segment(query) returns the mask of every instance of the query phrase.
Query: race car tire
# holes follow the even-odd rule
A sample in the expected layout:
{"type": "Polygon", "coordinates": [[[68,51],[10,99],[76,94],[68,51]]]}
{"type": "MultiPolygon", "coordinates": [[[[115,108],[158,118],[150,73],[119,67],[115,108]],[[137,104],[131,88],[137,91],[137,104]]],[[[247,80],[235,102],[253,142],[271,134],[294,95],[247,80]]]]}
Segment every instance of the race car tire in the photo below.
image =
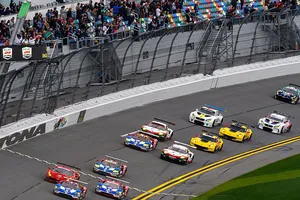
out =
{"type": "Polygon", "coordinates": [[[167,139],[171,140],[173,136],[173,132],[174,133],[173,131],[170,135],[171,136],[167,139]]]}
{"type": "Polygon", "coordinates": [[[220,148],[219,147],[218,151],[221,151],[223,147],[223,143],[220,148]]]}
{"type": "Polygon", "coordinates": [[[248,139],[248,141],[250,141],[252,137],[253,134],[252,133],[248,139]]]}
{"type": "Polygon", "coordinates": [[[189,162],[192,163],[194,159],[194,156],[192,156],[192,160],[189,162]]]}
{"type": "Polygon", "coordinates": [[[287,130],[287,132],[290,132],[291,128],[292,128],[292,124],[287,130]]]}
{"type": "Polygon", "coordinates": [[[213,150],[213,153],[217,152],[216,151],[216,145],[213,150]]]}
{"type": "Polygon", "coordinates": [[[151,151],[150,150],[150,148],[148,147],[144,150],[147,152],[151,151]]]}
{"type": "Polygon", "coordinates": [[[243,138],[241,142],[243,143],[246,139],[245,140],[245,136],[243,136],[243,138]]]}
{"type": "Polygon", "coordinates": [[[221,121],[219,124],[221,126],[223,122],[223,117],[221,121]]]}
{"type": "Polygon", "coordinates": [[[160,154],[160,159],[164,160],[165,158],[161,155],[160,154]]]}
{"type": "Polygon", "coordinates": [[[283,132],[283,126],[278,133],[278,134],[282,134],[283,132]]]}
{"type": "Polygon", "coordinates": [[[216,123],[215,119],[212,124],[212,127],[215,127],[216,125],[215,121],[216,123]]]}
{"type": "Polygon", "coordinates": [[[155,150],[157,146],[158,142],[154,145],[153,146],[152,150],[155,150]]]}

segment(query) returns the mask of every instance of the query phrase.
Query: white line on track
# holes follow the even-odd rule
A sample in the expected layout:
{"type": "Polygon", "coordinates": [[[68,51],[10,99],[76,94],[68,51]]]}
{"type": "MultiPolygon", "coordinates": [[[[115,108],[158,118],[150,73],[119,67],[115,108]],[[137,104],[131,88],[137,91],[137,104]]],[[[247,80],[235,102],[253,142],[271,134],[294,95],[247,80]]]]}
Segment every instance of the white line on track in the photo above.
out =
{"type": "Polygon", "coordinates": [[[135,131],[121,135],[121,137],[126,137],[127,135],[135,133],[137,131],[135,131]]]}

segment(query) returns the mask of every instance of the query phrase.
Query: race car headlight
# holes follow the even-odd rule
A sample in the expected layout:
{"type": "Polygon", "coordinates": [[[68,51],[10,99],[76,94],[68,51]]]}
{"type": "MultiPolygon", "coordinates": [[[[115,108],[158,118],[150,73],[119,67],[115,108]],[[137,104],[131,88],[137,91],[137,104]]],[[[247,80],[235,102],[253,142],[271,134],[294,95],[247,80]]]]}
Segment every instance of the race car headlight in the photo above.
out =
{"type": "Polygon", "coordinates": [[[186,157],[185,156],[181,156],[180,159],[186,159],[186,157]]]}
{"type": "Polygon", "coordinates": [[[149,146],[149,144],[145,143],[144,142],[143,146],[149,146]]]}
{"type": "Polygon", "coordinates": [[[164,154],[168,154],[168,151],[163,151],[164,154]]]}
{"type": "Polygon", "coordinates": [[[159,133],[160,137],[161,136],[165,134],[162,132],[159,133]]]}
{"type": "Polygon", "coordinates": [[[78,192],[77,191],[76,195],[79,196],[82,194],[78,192]]]}
{"type": "Polygon", "coordinates": [[[273,128],[278,129],[280,128],[280,126],[276,126],[273,128]]]}
{"type": "Polygon", "coordinates": [[[242,134],[238,134],[237,137],[242,137],[242,134]]]}
{"type": "Polygon", "coordinates": [[[209,145],[209,147],[213,147],[213,145],[209,145]]]}
{"type": "Polygon", "coordinates": [[[119,196],[122,196],[122,192],[120,190],[118,193],[119,196]]]}
{"type": "Polygon", "coordinates": [[[97,164],[93,165],[97,168],[99,168],[101,166],[97,164]]]}
{"type": "Polygon", "coordinates": [[[96,188],[99,188],[101,186],[97,185],[96,188]]]}
{"type": "Polygon", "coordinates": [[[192,117],[195,117],[195,115],[196,114],[192,113],[192,117]]]}
{"type": "Polygon", "coordinates": [[[208,119],[205,121],[210,122],[212,121],[212,119],[208,119]]]}
{"type": "Polygon", "coordinates": [[[130,141],[130,139],[128,138],[126,138],[126,141],[130,141]]]}
{"type": "Polygon", "coordinates": [[[48,173],[49,178],[50,177],[52,176],[50,170],[48,173]]]}
{"type": "Polygon", "coordinates": [[[55,186],[55,189],[58,189],[58,186],[55,186]]]}

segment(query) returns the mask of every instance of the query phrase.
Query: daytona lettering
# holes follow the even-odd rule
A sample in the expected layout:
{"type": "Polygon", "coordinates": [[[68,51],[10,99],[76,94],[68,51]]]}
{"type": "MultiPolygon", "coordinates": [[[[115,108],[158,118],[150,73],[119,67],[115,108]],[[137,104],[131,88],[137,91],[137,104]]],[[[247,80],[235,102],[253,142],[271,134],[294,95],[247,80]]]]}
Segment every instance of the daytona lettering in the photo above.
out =
{"type": "Polygon", "coordinates": [[[34,137],[38,135],[44,134],[46,130],[46,125],[45,123],[40,125],[39,126],[30,128],[31,129],[26,129],[21,132],[17,132],[12,134],[13,135],[7,136],[5,137],[0,139],[0,147],[3,148],[16,144],[23,141],[34,137]]]}

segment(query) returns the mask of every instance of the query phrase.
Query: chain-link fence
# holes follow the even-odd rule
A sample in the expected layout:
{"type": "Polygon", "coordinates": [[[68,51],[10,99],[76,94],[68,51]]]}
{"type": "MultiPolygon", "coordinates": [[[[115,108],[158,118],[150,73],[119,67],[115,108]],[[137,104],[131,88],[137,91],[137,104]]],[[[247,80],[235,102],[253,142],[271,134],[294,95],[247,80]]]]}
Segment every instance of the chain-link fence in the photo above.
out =
{"type": "Polygon", "coordinates": [[[249,63],[298,54],[299,30],[297,26],[298,11],[291,10],[287,7],[279,12],[268,11],[262,12],[255,12],[244,18],[220,19],[177,27],[156,30],[138,35],[133,34],[128,37],[113,40],[109,38],[91,47],[85,47],[74,51],[69,54],[61,56],[41,62],[32,63],[17,70],[13,70],[0,76],[1,87],[0,100],[0,126],[4,125],[41,113],[52,113],[55,109],[96,97],[123,90],[143,85],[198,73],[211,74],[214,70],[249,63]]]}

